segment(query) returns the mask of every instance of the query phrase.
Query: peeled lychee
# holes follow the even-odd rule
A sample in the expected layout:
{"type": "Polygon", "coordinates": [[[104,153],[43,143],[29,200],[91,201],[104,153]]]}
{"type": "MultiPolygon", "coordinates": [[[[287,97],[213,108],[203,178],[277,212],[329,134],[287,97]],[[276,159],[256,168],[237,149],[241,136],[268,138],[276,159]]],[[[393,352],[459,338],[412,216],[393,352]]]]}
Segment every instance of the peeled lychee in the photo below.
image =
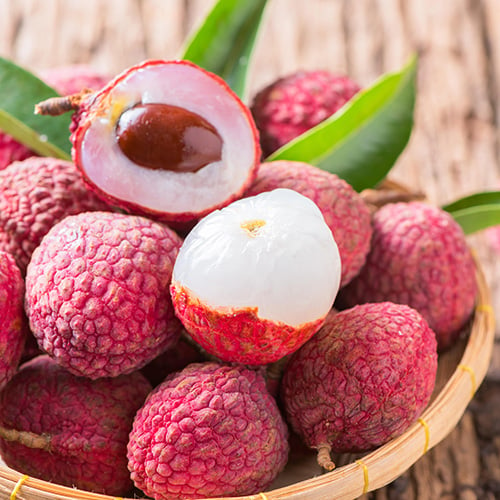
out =
{"type": "Polygon", "coordinates": [[[169,293],[173,264],[182,240],[168,227],[143,217],[107,212],[88,212],[67,217],[52,227],[34,252],[27,270],[26,281],[26,309],[32,330],[41,348],[72,373],[93,378],[112,376],[130,372],[143,366],[177,341],[180,333],[180,324],[175,317],[169,293]]]}
{"type": "Polygon", "coordinates": [[[42,103],[36,108],[39,113],[57,114],[60,110],[75,109],[72,126],[73,159],[88,181],[100,196],[129,211],[165,221],[185,222],[195,220],[215,209],[223,206],[240,197],[254,178],[261,153],[257,131],[250,112],[223,79],[185,60],[149,60],[125,70],[98,92],[72,96],[64,103],[50,101],[42,103]]]}
{"type": "Polygon", "coordinates": [[[72,163],[54,158],[33,157],[20,162],[16,162],[0,172],[0,249],[12,253],[23,275],[33,251],[40,243],[42,238],[54,224],[67,216],[81,212],[109,209],[109,205],[87,188],[80,173],[72,163]]]}
{"type": "Polygon", "coordinates": [[[200,221],[185,239],[174,266],[171,292],[176,313],[193,339],[209,353],[225,361],[233,361],[254,365],[272,362],[294,351],[317,331],[333,304],[340,282],[341,265],[337,245],[319,209],[309,198],[289,189],[277,189],[237,201],[226,207],[210,214],[200,221]]]}
{"type": "Polygon", "coordinates": [[[286,188],[294,190],[314,201],[321,211],[337,243],[342,263],[341,287],[346,285],[359,271],[364,263],[369,250],[372,230],[371,223],[371,214],[368,206],[360,195],[346,182],[335,175],[303,162],[289,161],[274,161],[262,163],[259,168],[257,177],[244,196],[251,196],[278,188],[286,188]]]}
{"type": "Polygon", "coordinates": [[[266,157],[273,152],[335,113],[360,90],[359,85],[346,76],[338,75],[325,70],[313,70],[311,71],[299,71],[280,78],[259,91],[252,101],[251,110],[260,133],[262,150],[266,157]]]}
{"type": "Polygon", "coordinates": [[[71,374],[44,355],[25,363],[0,394],[0,453],[6,464],[24,474],[66,486],[112,495],[126,495],[133,487],[127,465],[127,443],[135,413],[143,403],[151,387],[145,378],[138,372],[113,378],[105,378],[94,381],[71,374]]]}
{"type": "Polygon", "coordinates": [[[24,282],[20,271],[11,255],[0,250],[0,364],[0,389],[9,381],[16,371],[23,352],[27,331],[27,327],[23,304],[24,302],[24,282]]]}
{"type": "Polygon", "coordinates": [[[330,470],[334,467],[329,455],[330,451],[337,453],[367,451],[383,444],[403,432],[418,418],[430,399],[434,386],[437,367],[437,354],[435,334],[417,311],[405,305],[383,302],[371,304],[364,304],[330,315],[319,332],[292,356],[285,370],[281,389],[286,415],[291,426],[304,440],[309,447],[317,449],[319,464],[330,470]]]}
{"type": "Polygon", "coordinates": [[[274,399],[268,394],[263,376],[258,372],[239,365],[231,366],[208,362],[201,364],[192,364],[182,371],[171,375],[150,394],[135,418],[128,447],[129,467],[134,484],[147,495],[157,500],[167,500],[257,494],[268,486],[285,465],[288,455],[287,429],[274,399]]]}
{"type": "Polygon", "coordinates": [[[341,293],[340,302],[346,306],[367,302],[390,301],[410,305],[422,314],[436,334],[440,351],[450,347],[473,312],[477,290],[475,264],[462,229],[450,214],[439,208],[422,202],[387,204],[374,214],[372,246],[366,262],[360,273],[341,293]]]}

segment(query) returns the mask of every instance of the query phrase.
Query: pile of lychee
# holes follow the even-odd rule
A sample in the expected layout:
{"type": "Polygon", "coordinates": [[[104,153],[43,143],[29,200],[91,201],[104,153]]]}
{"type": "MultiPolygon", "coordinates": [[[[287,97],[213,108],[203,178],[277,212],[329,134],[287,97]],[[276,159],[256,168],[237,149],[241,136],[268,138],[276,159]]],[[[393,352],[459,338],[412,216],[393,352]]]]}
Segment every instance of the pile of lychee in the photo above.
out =
{"type": "Polygon", "coordinates": [[[37,106],[39,114],[74,108],[71,130],[73,162],[29,156],[0,170],[0,453],[6,464],[24,474],[63,485],[116,496],[143,495],[157,499],[199,498],[256,494],[269,488],[288,462],[292,433],[317,452],[320,466],[331,471],[335,453],[370,451],[404,432],[423,413],[434,388],[439,353],[455,343],[473,314],[476,294],[475,265],[460,226],[444,211],[421,201],[388,203],[375,211],[348,183],[333,174],[299,161],[265,161],[258,137],[265,137],[267,152],[332,114],[360,89],[347,78],[314,71],[282,79],[261,92],[248,108],[220,78],[188,62],[156,60],[131,67],[94,91],[37,106]]]}

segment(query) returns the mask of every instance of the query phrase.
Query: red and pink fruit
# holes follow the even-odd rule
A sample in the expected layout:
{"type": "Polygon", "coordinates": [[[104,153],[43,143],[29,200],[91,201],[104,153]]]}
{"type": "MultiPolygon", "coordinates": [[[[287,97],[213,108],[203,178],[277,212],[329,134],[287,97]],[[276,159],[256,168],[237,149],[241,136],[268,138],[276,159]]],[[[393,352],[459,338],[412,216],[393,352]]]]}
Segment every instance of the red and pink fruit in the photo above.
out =
{"type": "Polygon", "coordinates": [[[318,450],[318,462],[330,471],[334,466],[329,453],[357,452],[370,450],[403,433],[418,418],[430,399],[434,386],[437,367],[437,354],[435,334],[417,311],[405,305],[382,302],[358,305],[344,311],[331,314],[320,331],[293,355],[286,367],[281,389],[286,415],[291,426],[304,440],[307,445],[318,450]]]}
{"type": "Polygon", "coordinates": [[[42,238],[54,224],[67,216],[88,211],[109,209],[109,205],[96,196],[85,184],[80,173],[72,163],[58,159],[33,157],[20,162],[16,162],[0,172],[0,250],[7,251],[13,255],[23,275],[24,275],[33,250],[40,244],[42,238]]]}
{"type": "Polygon", "coordinates": [[[292,189],[314,201],[321,211],[327,224],[331,230],[337,244],[342,264],[341,287],[346,285],[358,273],[365,261],[370,245],[372,229],[371,224],[371,214],[368,206],[360,195],[346,182],[333,174],[303,162],[283,161],[263,162],[259,168],[257,177],[244,196],[253,196],[259,193],[279,188],[292,189]]]}
{"type": "Polygon", "coordinates": [[[127,465],[127,442],[135,413],[143,403],[151,387],[145,378],[138,372],[113,378],[105,378],[94,381],[73,375],[55,363],[49,356],[39,356],[24,364],[0,394],[0,449],[2,457],[7,465],[24,474],[59,484],[111,495],[126,495],[133,487],[127,465]]]}
{"type": "Polygon", "coordinates": [[[299,71],[280,78],[267,86],[257,93],[251,105],[251,110],[260,133],[263,153],[267,156],[332,115],[348,102],[360,89],[359,85],[346,76],[338,75],[325,70],[314,70],[312,71],[299,71]]]}
{"type": "Polygon", "coordinates": [[[0,389],[10,380],[16,371],[22,355],[27,334],[27,327],[26,318],[24,312],[24,292],[25,288],[23,279],[21,273],[12,256],[9,254],[0,250],[0,364],[0,389]]]}
{"type": "Polygon", "coordinates": [[[264,378],[260,373],[240,365],[232,366],[209,362],[190,365],[182,371],[172,374],[150,394],[135,418],[128,447],[129,467],[134,484],[147,495],[157,500],[168,500],[257,494],[267,488],[285,465],[288,455],[287,429],[276,403],[267,391],[264,378]]]}
{"type": "Polygon", "coordinates": [[[200,221],[185,239],[175,263],[171,287],[171,293],[176,313],[193,339],[207,351],[222,360],[257,365],[273,362],[294,351],[318,330],[333,304],[340,282],[341,264],[338,249],[332,234],[319,209],[310,199],[290,189],[278,189],[239,200],[220,210],[211,213],[200,221]]]}
{"type": "Polygon", "coordinates": [[[27,270],[26,281],[26,309],[32,330],[40,347],[73,374],[94,378],[112,376],[130,372],[140,368],[178,341],[181,325],[175,317],[169,293],[173,265],[182,240],[168,227],[143,217],[107,212],[87,212],[67,217],[52,227],[34,252],[27,270]]]}
{"type": "Polygon", "coordinates": [[[374,214],[372,245],[365,265],[359,274],[341,293],[341,302],[347,306],[365,302],[390,301],[410,305],[422,314],[436,334],[440,351],[449,348],[455,341],[461,330],[473,313],[477,291],[475,264],[462,229],[450,214],[437,207],[420,202],[386,204],[374,214]]]}

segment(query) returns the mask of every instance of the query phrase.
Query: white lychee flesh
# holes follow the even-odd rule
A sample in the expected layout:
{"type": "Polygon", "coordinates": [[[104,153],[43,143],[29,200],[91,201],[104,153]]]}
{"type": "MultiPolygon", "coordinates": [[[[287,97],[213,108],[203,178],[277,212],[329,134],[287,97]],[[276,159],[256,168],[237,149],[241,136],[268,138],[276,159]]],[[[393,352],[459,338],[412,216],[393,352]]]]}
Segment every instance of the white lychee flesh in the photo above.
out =
{"type": "Polygon", "coordinates": [[[239,193],[248,182],[249,174],[257,163],[260,152],[255,127],[250,115],[236,96],[221,79],[185,61],[171,61],[166,63],[153,62],[126,74],[102,92],[102,105],[86,131],[79,149],[78,158],[87,178],[102,192],[111,197],[154,212],[175,213],[184,212],[191,213],[206,212],[208,208],[218,207],[235,193],[239,193]],[[180,107],[199,115],[215,127],[223,142],[221,160],[209,164],[195,172],[177,172],[169,170],[144,168],[135,164],[121,150],[116,139],[115,126],[122,112],[138,104],[161,103],[180,107]]]}
{"type": "Polygon", "coordinates": [[[320,211],[314,202],[297,192],[287,189],[277,189],[237,201],[222,209],[213,212],[201,220],[188,235],[181,248],[174,266],[172,282],[177,286],[185,288],[206,306],[219,310],[256,309],[259,318],[296,326],[324,317],[331,308],[339,287],[341,271],[341,262],[336,242],[320,211]]]}

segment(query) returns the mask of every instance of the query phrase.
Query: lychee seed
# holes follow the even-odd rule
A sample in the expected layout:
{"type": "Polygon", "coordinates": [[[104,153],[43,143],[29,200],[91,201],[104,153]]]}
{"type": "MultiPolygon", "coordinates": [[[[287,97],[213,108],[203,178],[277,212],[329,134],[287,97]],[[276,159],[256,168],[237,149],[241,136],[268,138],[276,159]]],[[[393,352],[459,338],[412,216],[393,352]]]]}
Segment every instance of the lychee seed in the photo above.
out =
{"type": "Polygon", "coordinates": [[[278,189],[242,199],[203,218],[189,234],[182,245],[174,267],[171,292],[176,313],[193,339],[208,352],[225,361],[234,361],[250,364],[265,364],[276,360],[298,348],[318,329],[333,303],[339,286],[341,269],[340,256],[333,236],[317,206],[308,198],[290,189],[278,189]]]}

